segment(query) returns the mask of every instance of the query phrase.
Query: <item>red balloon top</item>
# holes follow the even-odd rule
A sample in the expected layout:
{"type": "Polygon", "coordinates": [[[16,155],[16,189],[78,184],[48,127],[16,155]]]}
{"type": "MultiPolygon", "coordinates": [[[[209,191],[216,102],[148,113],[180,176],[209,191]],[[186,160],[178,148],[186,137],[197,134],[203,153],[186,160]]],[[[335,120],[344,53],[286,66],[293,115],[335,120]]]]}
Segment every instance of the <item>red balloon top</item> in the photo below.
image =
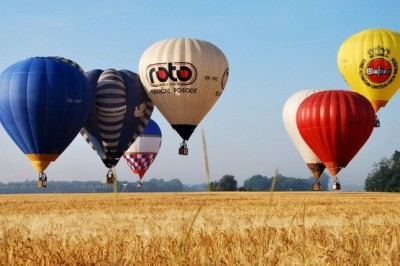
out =
{"type": "Polygon", "coordinates": [[[318,157],[325,165],[331,174],[331,175],[336,176],[340,170],[348,164],[366,142],[371,134],[374,127],[375,119],[375,112],[370,102],[363,96],[354,92],[342,90],[329,90],[316,93],[306,98],[299,106],[296,117],[297,126],[301,135],[304,140],[318,157]]]}

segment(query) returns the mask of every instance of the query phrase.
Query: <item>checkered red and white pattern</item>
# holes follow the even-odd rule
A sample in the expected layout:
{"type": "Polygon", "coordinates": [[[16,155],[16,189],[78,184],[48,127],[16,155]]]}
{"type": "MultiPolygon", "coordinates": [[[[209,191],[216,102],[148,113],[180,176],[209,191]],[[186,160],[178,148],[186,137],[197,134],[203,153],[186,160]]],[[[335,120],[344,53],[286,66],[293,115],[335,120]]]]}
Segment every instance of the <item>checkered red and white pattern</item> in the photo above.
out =
{"type": "Polygon", "coordinates": [[[147,170],[148,168],[154,160],[154,159],[156,156],[156,154],[152,153],[134,153],[130,154],[126,154],[126,158],[127,162],[130,167],[134,167],[137,170],[147,170]]]}
{"type": "Polygon", "coordinates": [[[161,131],[157,124],[151,119],[150,120],[143,132],[127,150],[123,156],[126,160],[129,167],[131,168],[132,172],[139,175],[140,179],[142,179],[144,175],[153,162],[157,155],[161,145],[162,138],[161,131]]]}

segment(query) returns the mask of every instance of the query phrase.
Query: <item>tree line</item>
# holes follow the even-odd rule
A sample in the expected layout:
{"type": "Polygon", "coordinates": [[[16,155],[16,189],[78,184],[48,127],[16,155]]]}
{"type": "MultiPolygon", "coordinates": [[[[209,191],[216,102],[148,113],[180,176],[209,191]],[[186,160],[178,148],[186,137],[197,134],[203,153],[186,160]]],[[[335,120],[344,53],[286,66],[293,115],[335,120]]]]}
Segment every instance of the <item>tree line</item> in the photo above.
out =
{"type": "MultiPolygon", "coordinates": [[[[313,186],[315,182],[315,179],[311,177],[307,179],[301,178],[290,177],[286,177],[281,175],[277,175],[276,177],[268,177],[260,175],[255,175],[245,180],[243,187],[238,187],[234,175],[225,175],[218,181],[214,181],[210,183],[208,187],[210,191],[237,191],[235,190],[244,191],[271,191],[269,190],[278,191],[309,191],[313,190],[313,186]]],[[[321,190],[327,191],[328,189],[329,176],[325,174],[322,174],[320,180],[321,186],[321,190]]]]}
{"type": "Polygon", "coordinates": [[[365,190],[368,191],[391,192],[400,192],[400,151],[395,151],[391,158],[384,158],[379,161],[373,165],[373,169],[368,175],[365,181],[365,190]]]}
{"type": "Polygon", "coordinates": [[[143,182],[142,188],[138,189],[135,182],[129,181],[117,181],[116,184],[109,184],[99,181],[47,181],[47,188],[37,188],[37,180],[27,180],[23,182],[18,182],[0,183],[0,194],[10,194],[29,193],[33,194],[50,193],[109,193],[114,192],[114,187],[115,185],[118,192],[171,192],[194,191],[201,189],[205,189],[206,186],[201,187],[191,186],[187,186],[181,183],[180,179],[173,179],[165,182],[163,179],[152,179],[143,182]]]}
{"type": "MultiPolygon", "coordinates": [[[[311,178],[306,179],[290,177],[285,177],[281,175],[277,176],[275,183],[273,177],[268,177],[260,175],[255,175],[245,180],[243,187],[238,187],[238,183],[233,175],[225,175],[218,181],[214,181],[209,184],[187,185],[183,184],[179,179],[174,179],[167,181],[163,179],[158,179],[154,178],[142,181],[143,186],[137,189],[136,182],[128,181],[118,181],[115,185],[118,192],[182,192],[205,191],[266,191],[271,190],[273,182],[274,184],[273,190],[280,191],[307,191],[311,190],[315,180],[311,178]]],[[[98,181],[47,181],[47,188],[37,188],[35,180],[27,180],[23,182],[18,182],[0,183],[0,194],[10,194],[29,193],[33,194],[48,193],[110,193],[114,191],[114,184],[108,184],[98,181]]],[[[327,190],[328,186],[329,177],[324,174],[321,178],[322,190],[327,190]]]]}
{"type": "MultiPolygon", "coordinates": [[[[287,177],[280,175],[277,176],[274,183],[274,177],[269,178],[265,176],[255,175],[244,181],[244,185],[238,188],[236,181],[232,175],[225,175],[218,181],[211,182],[209,185],[209,190],[216,191],[233,191],[237,190],[244,191],[264,191],[268,190],[281,191],[286,191],[290,190],[297,191],[305,191],[312,190],[312,186],[315,181],[313,178],[304,179],[292,177],[287,177]]],[[[383,158],[378,162],[373,164],[373,169],[368,174],[365,180],[364,187],[365,191],[374,192],[400,192],[400,152],[396,150],[390,158],[383,158]]],[[[322,190],[328,190],[329,176],[323,173],[320,179],[322,190]]]]}

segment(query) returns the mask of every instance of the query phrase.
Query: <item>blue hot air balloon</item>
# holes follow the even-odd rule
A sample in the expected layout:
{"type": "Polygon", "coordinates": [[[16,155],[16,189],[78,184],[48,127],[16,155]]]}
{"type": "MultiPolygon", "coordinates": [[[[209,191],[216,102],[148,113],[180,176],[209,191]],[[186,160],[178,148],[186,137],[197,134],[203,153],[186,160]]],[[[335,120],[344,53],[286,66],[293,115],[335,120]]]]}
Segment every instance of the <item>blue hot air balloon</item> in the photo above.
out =
{"type": "Polygon", "coordinates": [[[95,101],[89,118],[81,130],[81,134],[98,155],[109,170],[107,176],[107,182],[110,183],[114,182],[113,173],[112,169],[116,166],[119,160],[124,153],[141,133],[150,119],[154,106],[143,87],[137,74],[127,70],[122,70],[118,71],[114,69],[101,70],[97,69],[85,73],[90,82],[95,101]]]}
{"type": "Polygon", "coordinates": [[[93,100],[88,79],[76,66],[59,57],[33,57],[16,63],[7,68],[0,76],[0,122],[9,135],[31,162],[35,169],[39,174],[40,179],[44,177],[44,171],[51,162],[56,160],[76,136],[86,120],[92,105],[93,100]]]}

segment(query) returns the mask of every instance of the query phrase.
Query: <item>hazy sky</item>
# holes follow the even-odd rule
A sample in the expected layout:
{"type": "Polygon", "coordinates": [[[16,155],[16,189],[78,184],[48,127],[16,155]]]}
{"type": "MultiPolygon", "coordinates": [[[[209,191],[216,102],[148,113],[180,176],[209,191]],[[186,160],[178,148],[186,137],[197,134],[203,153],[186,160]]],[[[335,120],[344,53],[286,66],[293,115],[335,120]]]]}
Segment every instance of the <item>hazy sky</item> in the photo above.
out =
{"type": "MultiPolygon", "coordinates": [[[[308,178],[310,173],[286,132],[282,120],[282,109],[285,102],[295,92],[306,89],[349,89],[338,71],[336,60],[337,52],[341,43],[352,34],[368,28],[386,28],[400,32],[400,4],[398,0],[380,2],[367,0],[361,1],[336,0],[332,1],[263,1],[136,1],[132,0],[108,1],[1,1],[0,20],[3,29],[0,35],[0,72],[12,64],[29,57],[54,55],[66,57],[76,61],[87,71],[98,68],[128,69],[137,73],[139,60],[145,49],[161,39],[180,37],[198,38],[213,43],[225,53],[230,67],[230,75],[227,87],[217,103],[200,124],[188,142],[189,155],[185,157],[177,154],[181,139],[159,112],[155,110],[152,117],[160,126],[163,134],[163,142],[158,156],[144,178],[162,178],[166,180],[178,178],[185,184],[197,184],[205,182],[201,137],[201,129],[205,131],[211,179],[218,180],[225,174],[233,175],[241,183],[246,179],[256,174],[271,177],[278,166],[281,175],[308,178]]],[[[381,127],[375,129],[367,143],[345,169],[338,174],[344,188],[347,184],[363,184],[366,176],[373,168],[373,164],[385,157],[390,157],[400,145],[400,95],[395,95],[385,108],[379,111],[381,127]]],[[[50,180],[103,180],[107,170],[97,155],[79,134],[59,159],[48,167],[46,171],[50,180]]],[[[37,178],[35,170],[1,127],[0,132],[0,166],[2,170],[0,182],[16,181],[37,178]]],[[[138,180],[131,172],[123,158],[116,167],[119,180],[138,180]]]]}

